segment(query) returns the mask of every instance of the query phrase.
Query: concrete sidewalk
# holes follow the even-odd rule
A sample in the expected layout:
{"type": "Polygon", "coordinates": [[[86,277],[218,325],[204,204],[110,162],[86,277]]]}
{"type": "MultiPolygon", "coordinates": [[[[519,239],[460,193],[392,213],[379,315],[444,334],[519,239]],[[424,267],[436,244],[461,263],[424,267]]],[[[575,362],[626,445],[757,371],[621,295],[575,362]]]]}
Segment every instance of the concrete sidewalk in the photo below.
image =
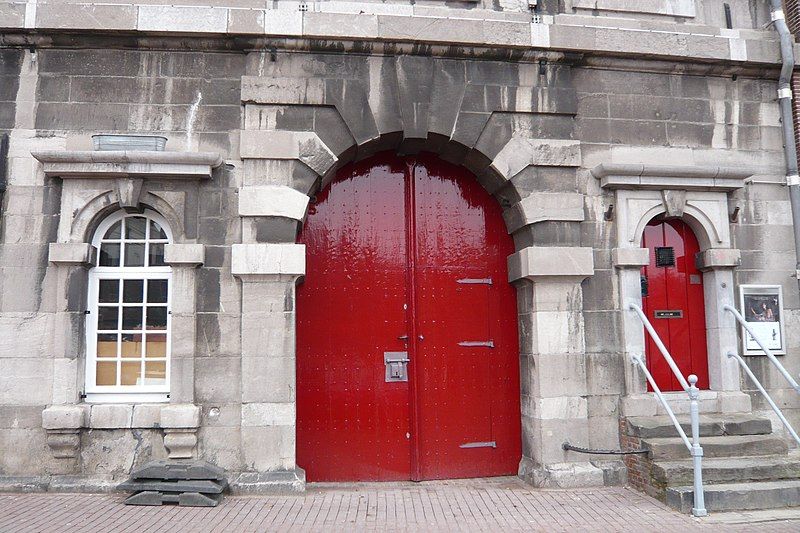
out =
{"type": "Polygon", "coordinates": [[[692,530],[715,531],[800,531],[800,514],[757,513],[715,516],[700,520],[676,512],[632,489],[618,487],[593,489],[547,490],[529,487],[515,478],[488,479],[408,483],[310,484],[305,494],[272,496],[227,497],[218,508],[138,507],[121,505],[124,495],[68,494],[0,494],[0,532],[112,532],[117,533],[180,532],[349,531],[582,531],[635,531],[684,532],[692,530]]]}

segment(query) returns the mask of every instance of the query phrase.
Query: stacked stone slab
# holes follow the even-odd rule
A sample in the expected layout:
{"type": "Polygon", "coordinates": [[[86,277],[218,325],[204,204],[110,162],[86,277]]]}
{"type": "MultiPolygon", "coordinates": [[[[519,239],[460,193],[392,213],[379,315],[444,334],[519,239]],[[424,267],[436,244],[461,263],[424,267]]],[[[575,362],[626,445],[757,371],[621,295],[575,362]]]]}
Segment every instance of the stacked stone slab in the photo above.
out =
{"type": "Polygon", "coordinates": [[[123,502],[128,505],[163,505],[169,503],[185,506],[208,507],[217,506],[222,500],[224,490],[229,486],[223,470],[205,461],[178,462],[174,461],[153,461],[132,472],[131,478],[117,487],[121,490],[135,492],[123,502]]]}
{"type": "MultiPolygon", "coordinates": [[[[800,507],[800,456],[789,452],[785,440],[772,432],[772,425],[769,419],[747,414],[729,414],[725,415],[701,415],[700,432],[704,452],[703,467],[705,502],[708,511],[735,511],[792,507],[800,507]]],[[[649,449],[649,455],[626,457],[629,483],[665,502],[673,508],[686,513],[691,512],[694,498],[692,460],[676,429],[667,416],[630,417],[623,421],[624,441],[626,449],[649,449]]],[[[688,417],[678,418],[685,432],[690,436],[690,423],[688,417]]]]}

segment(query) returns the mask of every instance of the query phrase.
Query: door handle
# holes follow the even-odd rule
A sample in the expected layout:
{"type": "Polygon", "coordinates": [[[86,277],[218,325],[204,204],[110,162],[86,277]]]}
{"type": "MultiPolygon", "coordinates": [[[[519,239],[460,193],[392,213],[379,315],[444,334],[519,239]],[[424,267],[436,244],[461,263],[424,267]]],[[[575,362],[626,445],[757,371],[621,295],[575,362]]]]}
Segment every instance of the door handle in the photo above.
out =
{"type": "Polygon", "coordinates": [[[398,336],[398,340],[400,340],[407,341],[409,337],[407,334],[406,334],[398,336]]]}

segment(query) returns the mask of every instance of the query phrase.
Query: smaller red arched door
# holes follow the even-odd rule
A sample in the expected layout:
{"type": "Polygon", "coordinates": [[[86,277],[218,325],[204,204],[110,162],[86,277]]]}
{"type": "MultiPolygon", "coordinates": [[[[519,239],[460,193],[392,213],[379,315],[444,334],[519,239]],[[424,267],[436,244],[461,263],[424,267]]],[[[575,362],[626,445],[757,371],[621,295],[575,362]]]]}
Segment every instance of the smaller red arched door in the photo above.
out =
{"type": "MultiPolygon", "coordinates": [[[[695,265],[695,257],[699,250],[698,240],[690,227],[680,219],[666,219],[659,217],[650,222],[645,229],[642,246],[649,249],[650,265],[642,269],[642,286],[643,310],[684,376],[695,374],[698,378],[698,388],[708,389],[708,369],[704,293],[702,275],[695,265]]],[[[681,391],[681,386],[650,336],[646,334],[646,355],[647,365],[661,391],[681,391]]]]}

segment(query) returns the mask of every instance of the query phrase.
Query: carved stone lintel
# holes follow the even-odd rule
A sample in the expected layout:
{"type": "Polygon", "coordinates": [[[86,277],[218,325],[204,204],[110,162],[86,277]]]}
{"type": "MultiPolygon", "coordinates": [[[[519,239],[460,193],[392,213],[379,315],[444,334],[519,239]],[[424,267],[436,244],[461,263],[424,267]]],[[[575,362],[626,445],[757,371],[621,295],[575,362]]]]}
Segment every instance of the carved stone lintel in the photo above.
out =
{"type": "Polygon", "coordinates": [[[143,179],[137,178],[120,178],[116,180],[116,192],[119,205],[124,209],[128,209],[139,210],[140,199],[143,183],[143,179]]]}
{"type": "Polygon", "coordinates": [[[683,216],[686,203],[686,190],[662,190],[662,200],[665,211],[668,218],[679,218],[683,216]]]}
{"type": "Polygon", "coordinates": [[[193,458],[195,447],[197,443],[196,428],[181,428],[179,429],[165,429],[164,445],[168,452],[169,459],[186,459],[193,458]]]}
{"type": "Polygon", "coordinates": [[[51,451],[54,458],[74,458],[78,457],[80,449],[80,429],[65,429],[63,430],[47,430],[46,441],[51,451]]]}

